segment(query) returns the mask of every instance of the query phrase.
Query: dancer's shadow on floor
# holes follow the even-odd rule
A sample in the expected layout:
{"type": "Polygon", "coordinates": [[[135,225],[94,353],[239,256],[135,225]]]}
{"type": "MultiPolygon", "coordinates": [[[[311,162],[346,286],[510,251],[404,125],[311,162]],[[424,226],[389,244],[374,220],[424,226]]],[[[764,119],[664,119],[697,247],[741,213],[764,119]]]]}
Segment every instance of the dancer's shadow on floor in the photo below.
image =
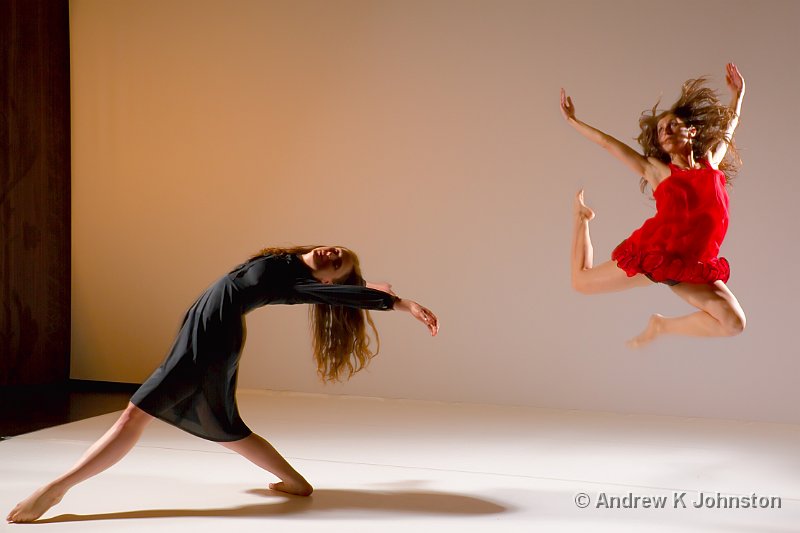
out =
{"type": "Polygon", "coordinates": [[[311,497],[305,498],[286,495],[282,493],[263,489],[252,489],[248,493],[271,498],[273,502],[236,507],[211,509],[158,509],[82,515],[64,514],[38,521],[34,523],[52,523],[129,519],[195,517],[254,518],[303,514],[310,518],[353,518],[355,514],[361,517],[365,514],[414,515],[426,514],[431,515],[471,516],[497,514],[511,510],[494,502],[469,496],[440,492],[412,491],[372,491],[325,489],[316,490],[311,497]]]}

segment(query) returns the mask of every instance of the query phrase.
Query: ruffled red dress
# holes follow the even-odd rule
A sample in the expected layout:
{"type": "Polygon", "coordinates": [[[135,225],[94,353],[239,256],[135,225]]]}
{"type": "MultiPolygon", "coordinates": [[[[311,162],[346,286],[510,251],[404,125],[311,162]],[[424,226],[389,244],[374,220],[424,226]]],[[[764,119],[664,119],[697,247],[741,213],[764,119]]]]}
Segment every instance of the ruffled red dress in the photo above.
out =
{"type": "Polygon", "coordinates": [[[656,203],[657,213],[613,250],[612,259],[631,277],[639,273],[646,274],[652,281],[673,284],[682,282],[704,284],[718,280],[727,281],[730,274],[729,262],[724,258],[718,257],[719,249],[727,232],[729,200],[725,186],[726,180],[722,171],[711,168],[707,161],[702,160],[700,169],[682,169],[670,163],[671,175],[660,183],[653,193],[656,203]]]}

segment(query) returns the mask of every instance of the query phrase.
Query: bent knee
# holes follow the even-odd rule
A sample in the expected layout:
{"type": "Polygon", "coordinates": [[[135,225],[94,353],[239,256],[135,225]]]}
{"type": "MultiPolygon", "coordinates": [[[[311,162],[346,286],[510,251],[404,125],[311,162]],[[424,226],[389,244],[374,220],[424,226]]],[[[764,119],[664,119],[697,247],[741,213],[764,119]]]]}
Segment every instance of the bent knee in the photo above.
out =
{"type": "Polygon", "coordinates": [[[746,318],[743,312],[735,312],[730,315],[724,324],[724,325],[730,336],[740,335],[745,329],[746,325],[746,318]]]}
{"type": "Polygon", "coordinates": [[[121,425],[129,427],[134,426],[142,426],[151,421],[153,417],[130,402],[127,407],[120,416],[119,422],[121,425]]]}
{"type": "Polygon", "coordinates": [[[572,280],[572,286],[573,290],[585,295],[592,294],[596,292],[593,287],[592,284],[587,281],[584,276],[577,275],[573,275],[572,280]]]}
{"type": "Polygon", "coordinates": [[[735,336],[741,334],[744,330],[746,326],[746,317],[741,309],[737,309],[729,305],[722,305],[718,311],[717,317],[727,336],[735,336]]]}

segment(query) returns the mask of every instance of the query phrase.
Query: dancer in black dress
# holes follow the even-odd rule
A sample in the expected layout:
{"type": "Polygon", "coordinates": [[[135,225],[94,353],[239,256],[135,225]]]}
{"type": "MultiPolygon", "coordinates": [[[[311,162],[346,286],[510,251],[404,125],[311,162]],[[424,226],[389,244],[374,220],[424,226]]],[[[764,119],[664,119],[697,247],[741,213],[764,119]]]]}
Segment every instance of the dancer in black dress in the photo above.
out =
{"type": "Polygon", "coordinates": [[[310,495],[313,488],[267,441],[252,432],[239,416],[235,395],[239,359],[245,335],[243,315],[256,308],[270,304],[313,304],[311,312],[314,354],[321,378],[332,381],[348,378],[366,365],[377,352],[370,349],[365,324],[370,324],[377,339],[377,332],[367,310],[404,310],[425,324],[434,336],[438,331],[438,320],[431,311],[413,301],[398,298],[388,285],[367,284],[361,275],[357,256],[350,250],[340,247],[300,247],[295,248],[270,248],[237,267],[209,287],[189,309],[170,353],[162,364],[139,388],[114,426],[90,448],[71,470],[39,489],[15,507],[6,518],[10,522],[32,522],[59,502],[70,488],[110,467],[126,455],[138,440],[145,426],[155,417],[202,438],[218,442],[280,478],[280,482],[269,484],[271,489],[304,496],[310,495]]]}

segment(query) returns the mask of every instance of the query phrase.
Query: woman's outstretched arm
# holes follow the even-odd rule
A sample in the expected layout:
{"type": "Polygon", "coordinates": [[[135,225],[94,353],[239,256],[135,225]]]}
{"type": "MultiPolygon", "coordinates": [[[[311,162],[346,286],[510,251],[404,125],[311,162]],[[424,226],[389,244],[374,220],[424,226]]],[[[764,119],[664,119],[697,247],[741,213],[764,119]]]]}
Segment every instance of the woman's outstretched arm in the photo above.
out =
{"type": "Polygon", "coordinates": [[[294,296],[287,299],[284,303],[293,304],[299,303],[337,305],[372,310],[388,310],[407,311],[415,318],[427,326],[432,335],[437,335],[439,327],[438,319],[433,312],[414,301],[399,298],[394,292],[355,285],[314,283],[305,283],[294,286],[294,296]]]}
{"type": "Polygon", "coordinates": [[[655,169],[648,159],[627,145],[615,138],[577,119],[575,113],[575,108],[570,96],[566,95],[565,91],[562,87],[560,97],[560,106],[562,114],[567,122],[583,136],[606,150],[630,169],[638,176],[648,179],[655,169]]]}
{"type": "Polygon", "coordinates": [[[387,282],[366,282],[366,287],[376,290],[379,290],[390,294],[396,296],[396,295],[392,289],[392,285],[387,282]]]}
{"type": "Polygon", "coordinates": [[[716,168],[726,155],[729,143],[733,137],[736,127],[738,126],[742,103],[745,92],[745,83],[743,77],[734,63],[728,63],[726,66],[726,82],[731,92],[732,96],[730,107],[734,112],[734,116],[729,125],[726,131],[725,137],[728,142],[721,142],[711,150],[709,157],[709,162],[716,168]]]}
{"type": "Polygon", "coordinates": [[[391,283],[383,282],[367,282],[366,287],[373,289],[382,291],[397,297],[394,303],[393,309],[396,310],[406,311],[412,314],[412,316],[427,326],[434,337],[438,332],[438,319],[430,310],[419,304],[413,301],[409,300],[400,299],[392,289],[391,283]]]}

